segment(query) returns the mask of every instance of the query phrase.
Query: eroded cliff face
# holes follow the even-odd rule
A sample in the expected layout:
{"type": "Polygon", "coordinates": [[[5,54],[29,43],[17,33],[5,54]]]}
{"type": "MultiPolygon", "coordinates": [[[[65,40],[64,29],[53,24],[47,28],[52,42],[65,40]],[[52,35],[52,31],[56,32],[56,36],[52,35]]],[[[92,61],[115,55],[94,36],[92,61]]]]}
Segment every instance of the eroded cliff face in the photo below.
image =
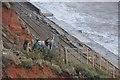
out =
{"type": "Polygon", "coordinates": [[[23,23],[20,18],[19,15],[13,8],[9,9],[8,9],[4,7],[2,7],[2,18],[3,32],[3,43],[4,47],[11,48],[12,48],[14,44],[20,47],[21,47],[21,45],[25,39],[31,40],[33,38],[29,35],[31,34],[28,34],[28,30],[26,25],[24,24],[23,26],[23,23]],[[9,41],[6,43],[5,40],[9,41]]]}
{"type": "MultiPolygon", "coordinates": [[[[2,67],[3,69],[2,74],[2,78],[20,78],[50,78],[54,78],[63,77],[62,75],[58,75],[58,73],[57,73],[50,68],[51,67],[47,65],[46,61],[42,60],[33,61],[32,58],[28,58],[26,53],[22,52],[22,47],[24,40],[28,39],[26,40],[32,41],[32,37],[29,31],[28,27],[25,23],[20,17],[19,13],[12,7],[10,8],[6,8],[5,6],[1,6],[0,8],[2,8],[2,12],[1,11],[0,13],[2,13],[2,33],[3,47],[4,47],[3,52],[3,57],[2,61],[3,61],[2,67]],[[30,64],[29,66],[27,65],[30,64]]],[[[34,56],[34,51],[32,53],[34,56]]]]}
{"type": "MultiPolygon", "coordinates": [[[[32,39],[31,33],[28,28],[29,26],[25,24],[25,22],[20,17],[21,15],[12,7],[13,8],[8,8],[2,7],[2,16],[3,22],[2,20],[3,26],[3,45],[5,49],[4,48],[3,55],[3,62],[2,67],[3,65],[3,70],[2,75],[3,73],[3,78],[48,78],[48,80],[51,78],[61,78],[61,80],[64,80],[62,79],[68,80],[70,79],[64,79],[71,77],[76,78],[76,71],[74,64],[73,66],[67,65],[62,62],[64,62],[60,55],[48,55],[48,53],[50,53],[48,49],[46,49],[43,53],[39,51],[39,52],[33,50],[29,52],[20,51],[22,50],[22,46],[25,39],[31,41],[32,39]],[[54,57],[56,59],[45,60],[46,54],[48,58],[54,57]],[[42,56],[43,58],[40,57],[42,56]]],[[[47,35],[46,33],[51,29],[44,30],[46,31],[42,34],[43,28],[37,28],[34,26],[35,29],[40,32],[41,36],[43,36],[44,33],[47,36],[48,36],[48,32],[47,35]]],[[[81,70],[81,78],[82,78],[86,77],[84,76],[85,72],[87,73],[87,71],[83,71],[83,73],[81,70]]],[[[42,24],[44,25],[40,25],[43,27],[47,27],[47,23],[42,24]]],[[[80,71],[78,71],[78,74],[79,74],[80,71]]],[[[30,23],[27,23],[30,25],[31,21],[30,23]]],[[[96,75],[96,71],[95,74],[93,75],[96,75]]],[[[24,15],[25,16],[29,14],[24,15]]],[[[41,21],[43,20],[41,19],[40,19],[41,21]]],[[[43,23],[42,21],[41,24],[43,23]]],[[[25,21],[27,21],[26,19],[25,21]]],[[[78,67],[79,69],[79,66],[78,67]]],[[[79,75],[77,76],[78,77],[79,75]]]]}

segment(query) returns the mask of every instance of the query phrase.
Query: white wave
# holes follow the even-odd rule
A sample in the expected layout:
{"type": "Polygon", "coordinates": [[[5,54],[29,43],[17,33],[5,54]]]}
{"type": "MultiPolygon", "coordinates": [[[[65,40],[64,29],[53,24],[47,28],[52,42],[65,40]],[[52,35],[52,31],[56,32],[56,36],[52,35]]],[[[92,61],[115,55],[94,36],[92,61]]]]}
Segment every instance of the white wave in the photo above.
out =
{"type": "Polygon", "coordinates": [[[76,31],[81,30],[83,35],[86,36],[91,39],[105,47],[107,49],[115,54],[118,54],[118,40],[117,25],[118,17],[117,13],[118,13],[117,7],[117,3],[64,3],[60,2],[58,3],[41,3],[37,4],[46,9],[52,13],[54,14],[54,15],[58,20],[62,20],[67,23],[71,25],[73,27],[69,27],[69,29],[78,30],[76,31]]]}

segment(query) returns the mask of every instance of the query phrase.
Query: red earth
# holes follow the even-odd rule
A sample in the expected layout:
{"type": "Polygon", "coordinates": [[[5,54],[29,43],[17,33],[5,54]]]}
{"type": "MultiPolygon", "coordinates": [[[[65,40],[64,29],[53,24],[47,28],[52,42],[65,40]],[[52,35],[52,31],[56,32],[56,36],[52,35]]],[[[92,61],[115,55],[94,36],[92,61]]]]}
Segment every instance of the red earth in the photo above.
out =
{"type": "MultiPolygon", "coordinates": [[[[5,32],[8,37],[8,39],[12,42],[16,41],[15,40],[13,35],[11,34],[17,34],[18,37],[19,35],[19,41],[23,42],[23,40],[27,39],[31,40],[32,38],[31,36],[27,34],[27,30],[22,28],[21,24],[20,26],[19,14],[13,9],[8,9],[4,7],[2,7],[2,24],[7,31],[8,32],[5,32]]],[[[45,65],[43,65],[43,69],[39,69],[39,67],[35,65],[33,65],[31,70],[27,69],[20,65],[21,66],[15,66],[14,64],[10,64],[5,71],[7,72],[2,72],[3,76],[3,78],[6,78],[7,75],[9,75],[9,77],[14,78],[47,78],[45,77],[50,78],[56,78],[61,77],[63,76],[59,76],[53,71],[48,67],[45,65]]],[[[64,80],[66,79],[61,79],[64,80]]],[[[1,10],[1,6],[0,8],[1,10]]],[[[1,15],[1,11],[0,13],[1,15]]]]}
{"type": "MultiPolygon", "coordinates": [[[[30,40],[33,38],[31,36],[26,33],[28,33],[26,28],[22,28],[21,23],[20,25],[19,14],[13,9],[8,9],[4,7],[2,7],[2,23],[4,27],[8,29],[11,33],[12,34],[13,33],[17,35],[18,37],[19,35],[19,41],[22,42],[26,39],[30,40]]],[[[11,40],[11,37],[10,38],[11,40]]]]}
{"type": "MultiPolygon", "coordinates": [[[[12,78],[56,78],[57,76],[55,72],[50,69],[50,68],[45,65],[43,65],[43,69],[39,69],[39,67],[35,65],[32,66],[32,69],[27,69],[20,65],[18,66],[14,66],[16,65],[13,64],[9,65],[10,66],[6,69],[7,73],[8,75],[9,73],[9,77],[12,78]]],[[[7,77],[6,76],[5,72],[3,72],[3,78],[7,77]]]]}
{"type": "Polygon", "coordinates": [[[2,21],[2,8],[0,4],[0,24],[2,21]]]}

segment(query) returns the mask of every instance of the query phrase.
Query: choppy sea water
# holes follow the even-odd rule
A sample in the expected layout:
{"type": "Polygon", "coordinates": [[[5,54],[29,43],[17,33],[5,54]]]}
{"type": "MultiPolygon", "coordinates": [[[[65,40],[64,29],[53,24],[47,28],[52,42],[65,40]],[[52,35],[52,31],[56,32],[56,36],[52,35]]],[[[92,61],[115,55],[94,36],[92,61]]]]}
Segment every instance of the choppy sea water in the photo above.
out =
{"type": "Polygon", "coordinates": [[[69,29],[73,29],[71,31],[72,34],[72,31],[76,31],[80,33],[77,34],[82,34],[92,40],[93,40],[103,46],[110,51],[117,55],[118,53],[118,6],[117,2],[90,2],[92,3],[86,2],[88,3],[81,2],[77,3],[79,2],[54,2],[50,3],[39,3],[35,4],[38,5],[44,8],[50,12],[54,14],[55,17],[59,20],[61,20],[71,25],[69,28],[69,29]]]}

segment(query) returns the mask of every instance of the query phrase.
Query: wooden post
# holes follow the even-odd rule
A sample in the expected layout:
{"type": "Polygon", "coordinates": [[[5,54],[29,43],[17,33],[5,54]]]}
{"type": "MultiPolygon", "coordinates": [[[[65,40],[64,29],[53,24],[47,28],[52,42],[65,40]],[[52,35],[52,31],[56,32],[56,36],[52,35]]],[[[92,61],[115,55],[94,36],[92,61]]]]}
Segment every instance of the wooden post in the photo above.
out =
{"type": "Polygon", "coordinates": [[[82,51],[81,53],[80,49],[78,49],[78,54],[80,54],[80,62],[83,63],[82,60],[82,51]]]}
{"type": "Polygon", "coordinates": [[[95,56],[93,51],[92,58],[92,62],[94,68],[94,56],[95,56]]]}
{"type": "Polygon", "coordinates": [[[51,41],[52,45],[51,44],[51,49],[52,51],[53,47],[55,39],[55,35],[54,33],[51,41]]]}
{"type": "Polygon", "coordinates": [[[80,58],[82,65],[84,63],[82,57],[83,59],[83,49],[82,47],[81,51],[80,55],[81,53],[81,60],[80,58]]]}
{"type": "Polygon", "coordinates": [[[106,62],[107,72],[109,76],[109,68],[108,61],[106,61],[107,63],[106,62]]]}
{"type": "Polygon", "coordinates": [[[66,59],[65,55],[66,55],[65,47],[63,47],[64,52],[63,50],[64,54],[64,63],[65,61],[65,57],[66,59]]]}
{"type": "Polygon", "coordinates": [[[67,48],[63,48],[66,50],[64,50],[65,54],[65,63],[66,65],[68,61],[67,54],[67,48]]]}
{"type": "Polygon", "coordinates": [[[84,64],[82,57],[83,59],[83,55],[81,50],[80,54],[81,56],[81,60],[80,58],[82,64],[83,62],[84,64]]]}
{"type": "Polygon", "coordinates": [[[89,60],[88,51],[88,47],[86,52],[87,54],[87,65],[88,63],[88,58],[89,60]]]}
{"type": "Polygon", "coordinates": [[[62,57],[62,51],[61,47],[59,47],[59,51],[57,52],[61,55],[59,56],[62,57]]]}
{"type": "Polygon", "coordinates": [[[112,74],[113,76],[111,77],[115,78],[115,68],[116,67],[112,66],[113,67],[112,74]]]}
{"type": "Polygon", "coordinates": [[[99,54],[99,58],[100,64],[99,62],[100,68],[101,70],[101,60],[102,60],[100,55],[99,54]]]}

